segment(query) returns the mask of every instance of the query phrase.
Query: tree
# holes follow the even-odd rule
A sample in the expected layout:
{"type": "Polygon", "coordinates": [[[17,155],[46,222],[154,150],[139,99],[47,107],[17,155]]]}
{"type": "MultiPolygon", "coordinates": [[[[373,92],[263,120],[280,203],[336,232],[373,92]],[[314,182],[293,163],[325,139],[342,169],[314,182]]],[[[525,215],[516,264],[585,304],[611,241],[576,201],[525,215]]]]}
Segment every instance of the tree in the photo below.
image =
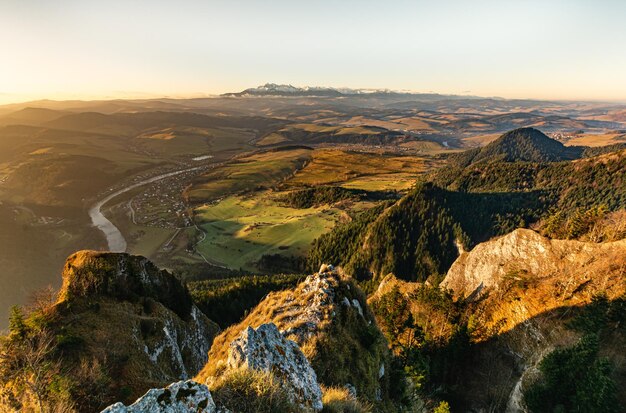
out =
{"type": "Polygon", "coordinates": [[[598,336],[594,334],[586,334],[575,346],[564,349],[557,349],[544,358],[540,364],[541,379],[528,388],[525,394],[525,401],[530,410],[534,413],[551,413],[555,411],[595,413],[619,413],[619,403],[616,396],[616,386],[610,375],[611,369],[608,360],[603,358],[598,358],[599,344],[598,336]]]}
{"type": "MultiPolygon", "coordinates": [[[[71,402],[61,397],[51,394],[51,385],[58,382],[61,372],[60,362],[54,360],[53,355],[56,345],[56,338],[50,330],[45,328],[30,329],[29,324],[33,321],[25,317],[21,307],[15,306],[11,309],[10,320],[10,330],[9,335],[0,341],[0,391],[4,392],[0,397],[0,401],[5,404],[10,400],[11,404],[17,405],[17,410],[24,410],[25,405],[39,413],[54,412],[68,412],[73,411],[71,402]]],[[[0,412],[3,407],[0,403],[0,412]]]]}
{"type": "Polygon", "coordinates": [[[10,337],[14,340],[21,340],[25,338],[28,332],[28,330],[23,312],[20,306],[15,306],[11,307],[9,319],[9,327],[10,337]]]}

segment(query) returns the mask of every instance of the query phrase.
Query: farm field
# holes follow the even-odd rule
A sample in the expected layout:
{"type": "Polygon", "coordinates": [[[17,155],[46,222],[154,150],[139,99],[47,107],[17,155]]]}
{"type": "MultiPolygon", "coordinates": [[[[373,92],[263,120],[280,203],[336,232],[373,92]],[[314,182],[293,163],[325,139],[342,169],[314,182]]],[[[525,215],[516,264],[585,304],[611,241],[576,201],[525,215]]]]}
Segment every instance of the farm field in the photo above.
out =
{"type": "Polygon", "coordinates": [[[426,157],[404,156],[391,156],[326,149],[320,149],[314,153],[311,161],[302,169],[295,173],[293,177],[285,182],[282,188],[293,188],[324,185],[336,185],[354,189],[373,190],[392,190],[403,191],[409,188],[419,176],[434,166],[434,162],[426,157]]]}
{"type": "Polygon", "coordinates": [[[298,148],[294,149],[277,150],[253,154],[239,158],[196,179],[192,187],[187,191],[186,195],[191,203],[196,204],[208,202],[224,196],[224,195],[270,187],[291,176],[297,169],[301,168],[310,160],[313,150],[309,149],[298,148]]]}
{"type": "MultiPolygon", "coordinates": [[[[253,153],[237,158],[196,179],[193,186],[187,190],[187,196],[193,206],[194,222],[204,231],[205,236],[196,235],[196,249],[199,254],[192,259],[186,252],[184,259],[201,260],[204,256],[207,261],[232,269],[258,270],[257,263],[264,255],[305,256],[314,240],[334,227],[339,221],[351,219],[350,214],[374,206],[377,201],[352,200],[303,209],[288,207],[280,200],[291,191],[322,186],[336,186],[367,191],[407,191],[421,175],[440,164],[429,157],[389,155],[330,149],[291,148],[253,153]]],[[[181,256],[181,248],[177,248],[176,257],[181,256]]]]}
{"type": "Polygon", "coordinates": [[[231,196],[213,205],[207,205],[195,209],[195,220],[205,233],[206,238],[195,246],[201,254],[211,260],[233,269],[256,270],[255,264],[264,254],[279,254],[295,256],[304,256],[313,240],[331,229],[344,213],[339,209],[327,206],[303,209],[298,209],[281,206],[276,199],[277,195],[269,191],[261,191],[251,196],[231,196]]]}
{"type": "Polygon", "coordinates": [[[593,147],[609,145],[626,142],[626,133],[620,132],[613,132],[615,133],[595,134],[582,134],[575,137],[567,141],[565,145],[572,146],[589,146],[593,147]]]}

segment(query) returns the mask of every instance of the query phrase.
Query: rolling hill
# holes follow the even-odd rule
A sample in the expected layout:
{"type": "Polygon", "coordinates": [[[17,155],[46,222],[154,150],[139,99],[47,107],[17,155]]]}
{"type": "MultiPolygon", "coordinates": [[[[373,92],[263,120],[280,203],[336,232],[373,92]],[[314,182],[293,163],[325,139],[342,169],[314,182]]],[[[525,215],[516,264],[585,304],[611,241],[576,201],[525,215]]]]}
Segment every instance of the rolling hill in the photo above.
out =
{"type": "Polygon", "coordinates": [[[497,162],[499,161],[510,162],[520,161],[525,162],[548,162],[577,159],[582,155],[583,148],[577,147],[567,147],[561,143],[555,140],[550,138],[538,130],[533,128],[521,128],[505,133],[499,138],[484,147],[464,152],[454,157],[454,161],[460,165],[465,166],[479,162],[497,162]]]}

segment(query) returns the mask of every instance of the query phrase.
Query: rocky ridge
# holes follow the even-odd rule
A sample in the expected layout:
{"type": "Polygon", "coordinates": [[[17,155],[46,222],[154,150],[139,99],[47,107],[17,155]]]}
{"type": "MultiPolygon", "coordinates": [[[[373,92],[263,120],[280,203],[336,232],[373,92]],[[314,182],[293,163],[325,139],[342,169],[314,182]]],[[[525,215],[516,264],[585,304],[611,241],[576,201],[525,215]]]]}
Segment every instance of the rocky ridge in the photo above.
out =
{"type": "Polygon", "coordinates": [[[269,294],[242,322],[227,329],[216,338],[209,354],[209,362],[196,378],[197,381],[210,383],[228,371],[243,365],[260,366],[265,370],[270,366],[278,366],[278,370],[285,371],[292,388],[306,388],[305,394],[311,394],[309,405],[315,409],[321,408],[319,386],[313,384],[316,376],[318,384],[354,389],[360,399],[375,401],[381,401],[387,396],[388,378],[384,373],[384,366],[389,355],[385,339],[377,327],[364,295],[353,282],[343,278],[340,271],[324,264],[319,272],[312,275],[294,289],[269,294]],[[284,365],[286,354],[307,368],[284,365]],[[264,333],[271,342],[280,343],[281,352],[273,345],[268,345],[264,333]],[[305,359],[312,366],[310,371],[306,366],[305,359]],[[261,351],[253,350],[260,345],[261,351]]]}
{"type": "Polygon", "coordinates": [[[82,409],[94,411],[104,401],[120,400],[119,389],[132,389],[123,400],[136,398],[148,389],[191,378],[206,364],[208,351],[219,328],[194,305],[188,291],[173,275],[156,267],[146,258],[127,254],[80,251],[68,258],[63,273],[63,285],[53,309],[54,329],[80,344],[64,360],[70,371],[76,370],[76,376],[85,363],[106,366],[103,377],[110,377],[110,386],[93,394],[89,389],[100,384],[85,382],[76,390],[84,394],[75,395],[82,409]]]}
{"type": "MultiPolygon", "coordinates": [[[[478,245],[469,252],[464,252],[454,263],[441,284],[441,288],[450,290],[457,301],[464,303],[466,318],[471,318],[477,343],[473,356],[471,373],[467,372],[464,392],[469,395],[483,395],[473,399],[476,408],[482,408],[488,400],[505,400],[506,413],[526,412],[522,397],[526,386],[536,377],[540,361],[555,348],[572,346],[581,335],[566,326],[571,317],[600,296],[610,301],[623,296],[626,292],[626,240],[602,243],[583,242],[571,240],[548,239],[531,230],[517,229],[509,234],[478,245]],[[493,377],[498,385],[490,386],[479,377],[493,377]]],[[[611,341],[607,339],[605,353],[612,354],[611,341]]]]}
{"type": "Polygon", "coordinates": [[[562,293],[573,292],[576,288],[592,282],[592,276],[599,272],[604,272],[604,268],[609,262],[618,267],[623,266],[626,249],[626,240],[603,243],[595,243],[566,240],[550,239],[542,236],[534,231],[526,229],[518,229],[506,235],[478,245],[470,252],[463,252],[450,268],[441,286],[454,292],[455,297],[472,300],[476,300],[485,292],[503,290],[512,282],[532,282],[557,277],[567,276],[566,285],[562,286],[562,293]]]}

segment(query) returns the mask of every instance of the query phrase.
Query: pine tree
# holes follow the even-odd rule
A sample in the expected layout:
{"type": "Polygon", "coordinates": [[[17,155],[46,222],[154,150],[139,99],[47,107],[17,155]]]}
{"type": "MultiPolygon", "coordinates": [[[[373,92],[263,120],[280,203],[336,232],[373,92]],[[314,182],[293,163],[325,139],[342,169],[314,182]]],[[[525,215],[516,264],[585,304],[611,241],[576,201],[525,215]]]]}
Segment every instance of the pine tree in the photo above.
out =
{"type": "Polygon", "coordinates": [[[28,332],[28,328],[26,324],[24,315],[22,310],[20,306],[15,305],[11,307],[9,319],[9,324],[10,338],[19,340],[23,340],[26,336],[28,332]]]}

